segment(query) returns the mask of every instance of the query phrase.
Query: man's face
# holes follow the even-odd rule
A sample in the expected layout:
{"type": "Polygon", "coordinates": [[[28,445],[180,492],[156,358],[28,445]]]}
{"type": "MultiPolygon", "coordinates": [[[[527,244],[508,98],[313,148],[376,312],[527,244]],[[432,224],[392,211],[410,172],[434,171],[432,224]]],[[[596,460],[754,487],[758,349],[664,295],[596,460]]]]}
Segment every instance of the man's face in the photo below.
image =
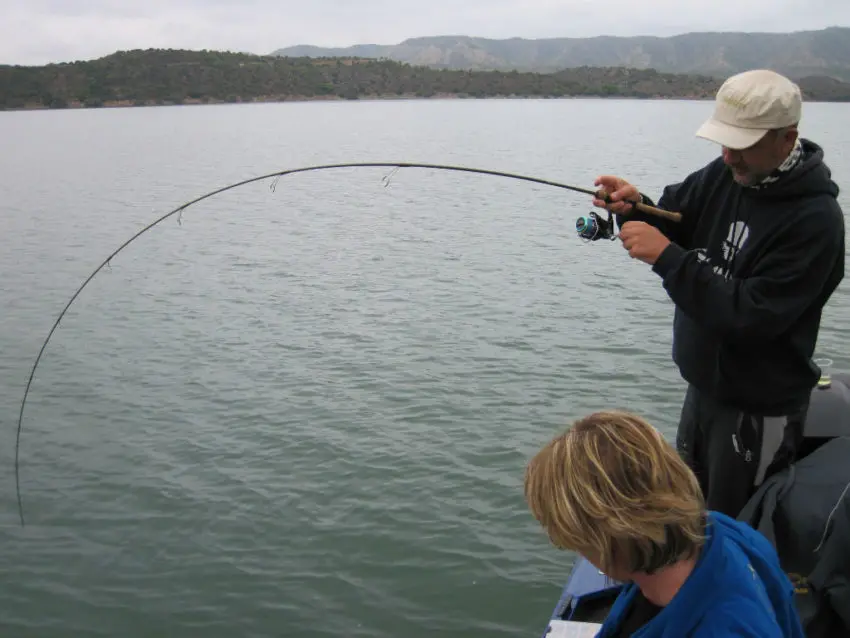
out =
{"type": "Polygon", "coordinates": [[[744,186],[753,186],[769,175],[787,158],[797,138],[797,130],[794,126],[780,131],[770,131],[755,144],[742,150],[734,150],[723,146],[722,151],[723,160],[730,170],[735,181],[744,186]]]}

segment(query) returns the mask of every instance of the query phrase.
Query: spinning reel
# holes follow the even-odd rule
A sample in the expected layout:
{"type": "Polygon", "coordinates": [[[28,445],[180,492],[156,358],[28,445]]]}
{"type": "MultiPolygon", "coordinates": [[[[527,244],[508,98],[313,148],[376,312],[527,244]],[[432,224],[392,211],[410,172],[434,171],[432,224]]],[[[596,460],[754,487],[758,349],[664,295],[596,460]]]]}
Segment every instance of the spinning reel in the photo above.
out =
{"type": "Polygon", "coordinates": [[[581,238],[587,241],[596,241],[602,239],[614,240],[616,238],[615,225],[611,212],[609,210],[607,220],[595,212],[592,211],[587,215],[579,217],[576,221],[576,231],[581,238]]]}

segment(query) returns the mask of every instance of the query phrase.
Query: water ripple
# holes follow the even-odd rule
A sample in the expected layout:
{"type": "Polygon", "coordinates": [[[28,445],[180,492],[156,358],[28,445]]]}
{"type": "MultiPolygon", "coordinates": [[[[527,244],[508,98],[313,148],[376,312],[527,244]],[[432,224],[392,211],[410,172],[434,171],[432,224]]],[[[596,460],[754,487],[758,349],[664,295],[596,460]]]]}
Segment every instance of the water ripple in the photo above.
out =
{"type": "MultiPolygon", "coordinates": [[[[0,624],[3,636],[347,636],[368,638],[539,635],[573,558],[550,547],[522,500],[522,472],[528,455],[574,417],[610,405],[640,410],[672,434],[684,388],[669,358],[672,306],[652,271],[626,257],[618,241],[584,245],[573,236],[573,219],[588,209],[580,197],[493,178],[402,170],[385,189],[381,169],[289,176],[271,193],[266,183],[234,191],[185,210],[181,224],[163,224],[122,254],[81,295],[45,353],[28,404],[22,447],[22,484],[29,527],[18,529],[11,470],[2,493],[0,624]]],[[[21,151],[0,158],[4,198],[2,268],[4,321],[0,375],[3,466],[10,469],[18,402],[40,340],[70,293],[107,252],[155,216],[212,187],[276,168],[375,155],[495,167],[588,185],[599,170],[643,176],[649,193],[711,156],[713,149],[690,139],[709,106],[702,102],[525,100],[233,106],[2,114],[0,136],[21,151]],[[629,135],[631,152],[607,153],[629,135]]],[[[841,289],[826,317],[820,346],[842,367],[849,298],[841,289]]],[[[822,113],[807,120],[840,147],[839,107],[813,104],[822,113]]],[[[834,175],[846,180],[850,165],[832,152],[834,175]]]]}

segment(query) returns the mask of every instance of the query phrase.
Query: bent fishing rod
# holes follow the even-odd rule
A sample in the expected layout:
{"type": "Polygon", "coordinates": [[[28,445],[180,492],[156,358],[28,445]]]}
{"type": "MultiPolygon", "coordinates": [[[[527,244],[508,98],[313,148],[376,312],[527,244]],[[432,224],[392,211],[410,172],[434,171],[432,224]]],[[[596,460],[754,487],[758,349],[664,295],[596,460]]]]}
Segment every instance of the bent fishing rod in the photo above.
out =
{"type": "MultiPolygon", "coordinates": [[[[15,452],[15,476],[18,507],[21,526],[25,525],[20,487],[19,456],[23,416],[27,398],[38,366],[47,345],[70,307],[93,278],[123,250],[141,236],[167,219],[182,212],[192,205],[229,190],[255,182],[270,179],[276,180],[271,184],[272,191],[280,177],[297,173],[345,168],[362,168],[367,167],[399,169],[404,168],[417,168],[474,173],[520,180],[577,192],[595,197],[607,203],[611,202],[610,195],[603,189],[594,190],[515,173],[453,165],[404,162],[351,162],[308,166],[283,170],[250,178],[216,189],[178,206],[139,230],[104,259],[76,290],[57,317],[39,350],[29,376],[21,403],[17,426],[15,452]]],[[[587,241],[596,241],[600,239],[615,239],[614,226],[610,210],[607,220],[593,212],[576,220],[576,230],[580,237],[587,241]]],[[[678,222],[682,214],[665,210],[638,202],[630,202],[636,210],[678,222]]],[[[384,177],[385,186],[389,185],[389,175],[384,177]]]]}

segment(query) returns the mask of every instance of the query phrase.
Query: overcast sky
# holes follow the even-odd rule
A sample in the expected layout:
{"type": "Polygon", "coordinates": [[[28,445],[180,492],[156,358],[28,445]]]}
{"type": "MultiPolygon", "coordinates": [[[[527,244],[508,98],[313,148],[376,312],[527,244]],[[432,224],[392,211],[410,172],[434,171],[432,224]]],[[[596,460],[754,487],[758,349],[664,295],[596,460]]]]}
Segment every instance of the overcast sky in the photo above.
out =
{"type": "Polygon", "coordinates": [[[561,0],[289,0],[0,0],[0,64],[35,64],[96,58],[120,50],[154,47],[230,50],[264,54],[283,47],[298,44],[345,46],[360,43],[394,44],[410,37],[457,34],[496,38],[585,37],[599,35],[669,35],[698,30],[733,31],[788,31],[850,25],[850,0],[561,0]]]}

